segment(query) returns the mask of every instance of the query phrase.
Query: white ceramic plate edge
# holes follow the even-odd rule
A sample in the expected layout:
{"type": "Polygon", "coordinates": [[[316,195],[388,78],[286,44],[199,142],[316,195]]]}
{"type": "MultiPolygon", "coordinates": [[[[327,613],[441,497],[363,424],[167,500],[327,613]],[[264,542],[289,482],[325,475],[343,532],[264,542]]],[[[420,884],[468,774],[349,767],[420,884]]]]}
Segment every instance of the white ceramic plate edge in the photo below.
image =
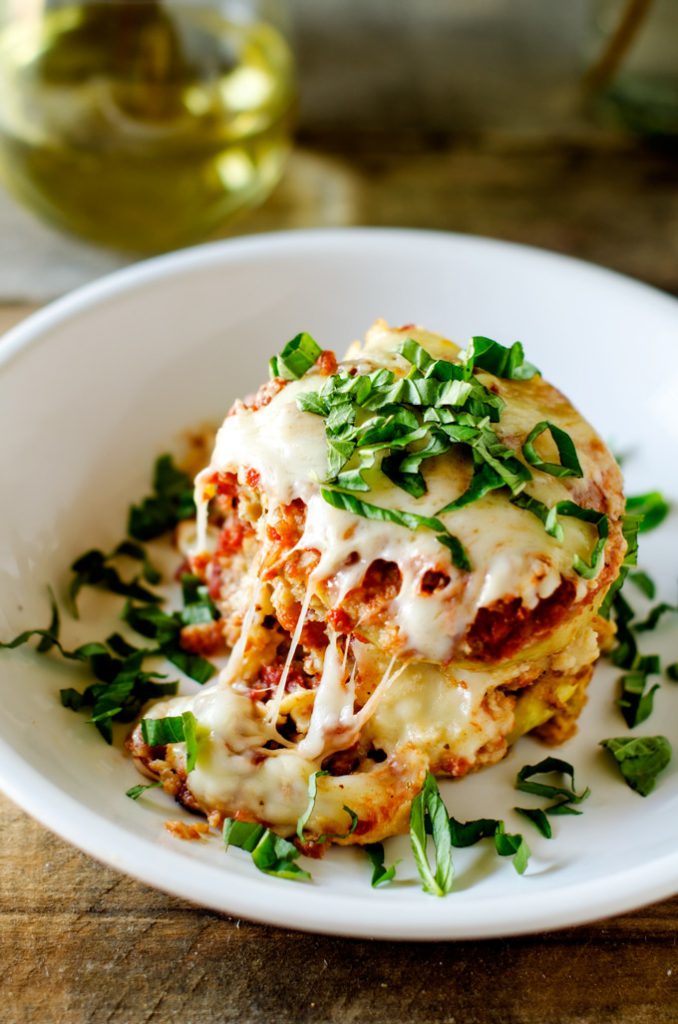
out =
{"type": "MultiPolygon", "coordinates": [[[[159,847],[149,856],[149,845],[97,813],[90,812],[27,764],[4,741],[0,740],[1,789],[18,805],[62,837],[112,867],[177,896],[235,915],[278,925],[330,934],[395,939],[460,939],[514,935],[574,925],[628,910],[674,894],[678,886],[678,852],[652,861],[652,871],[636,868],[615,876],[614,883],[603,889],[597,881],[554,889],[547,896],[526,893],[498,906],[492,901],[479,901],[475,906],[478,920],[460,924],[455,917],[453,897],[445,901],[446,917],[423,915],[422,921],[403,923],[402,908],[384,901],[382,921],[368,928],[361,923],[357,900],[325,893],[322,907],[304,899],[296,885],[280,883],[273,906],[268,879],[239,879],[237,888],[227,890],[228,878],[221,874],[223,890],[216,891],[208,884],[221,876],[216,869],[200,865],[194,878],[185,874],[186,857],[159,847]]],[[[542,260],[561,261],[607,277],[672,304],[676,301],[641,283],[611,271],[565,256],[512,243],[439,232],[358,228],[279,233],[214,243],[159,257],[118,271],[51,303],[7,333],[0,344],[0,363],[5,363],[31,344],[46,340],[49,330],[74,314],[168,273],[198,268],[219,258],[226,263],[279,247],[303,247],[312,239],[319,244],[336,245],[360,236],[387,237],[394,242],[398,235],[438,240],[458,238],[468,245],[519,251],[542,260]]]]}

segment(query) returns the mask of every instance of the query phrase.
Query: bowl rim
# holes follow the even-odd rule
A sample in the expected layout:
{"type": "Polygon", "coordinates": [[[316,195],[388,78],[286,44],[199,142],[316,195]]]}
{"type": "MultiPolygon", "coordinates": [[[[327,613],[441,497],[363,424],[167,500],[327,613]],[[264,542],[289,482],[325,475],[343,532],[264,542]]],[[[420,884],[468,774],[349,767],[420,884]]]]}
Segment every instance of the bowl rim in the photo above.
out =
{"type": "Polygon", "coordinates": [[[347,227],[293,229],[240,236],[208,242],[143,259],[109,272],[48,302],[0,335],[0,367],[31,342],[39,342],[41,333],[117,294],[187,270],[194,270],[220,261],[233,262],[240,258],[255,259],[261,253],[305,248],[309,245],[332,246],[345,241],[359,240],[363,243],[393,241],[400,235],[407,242],[427,242],[431,244],[453,244],[473,247],[479,250],[513,252],[524,257],[556,264],[631,288],[675,310],[678,298],[654,286],[613,269],[573,256],[525,243],[479,235],[450,231],[390,226],[380,227],[357,226],[347,227]]]}
{"type": "MultiPolygon", "coordinates": [[[[27,762],[0,737],[0,787],[16,804],[56,834],[105,864],[167,893],[228,914],[278,926],[340,936],[408,940],[468,939],[511,936],[573,926],[640,907],[678,892],[678,851],[653,859],[651,873],[641,866],[616,873],[603,887],[598,880],[571,883],[543,892],[524,893],[509,897],[498,906],[495,898],[478,900],[472,904],[473,921],[466,920],[461,928],[458,918],[437,913],[433,902],[416,922],[407,918],[407,908],[397,901],[381,905],[379,922],[361,923],[360,898],[323,891],[321,900],[299,898],[298,889],[277,885],[272,901],[269,877],[238,878],[238,885],[227,890],[228,875],[209,864],[201,863],[130,832],[101,813],[87,808],[27,762]],[[190,862],[196,871],[185,871],[190,862]]],[[[667,311],[678,318],[678,301],[669,294],[620,273],[580,259],[519,243],[457,233],[393,227],[383,228],[355,227],[278,232],[221,240],[157,256],[114,271],[55,300],[12,327],[0,340],[0,370],[29,346],[48,342],[52,329],[120,294],[142,289],[148,284],[220,263],[224,265],[276,254],[333,249],[346,245],[419,241],[424,244],[467,247],[518,254],[524,258],[547,262],[637,291],[640,297],[664,304],[667,311]]]]}

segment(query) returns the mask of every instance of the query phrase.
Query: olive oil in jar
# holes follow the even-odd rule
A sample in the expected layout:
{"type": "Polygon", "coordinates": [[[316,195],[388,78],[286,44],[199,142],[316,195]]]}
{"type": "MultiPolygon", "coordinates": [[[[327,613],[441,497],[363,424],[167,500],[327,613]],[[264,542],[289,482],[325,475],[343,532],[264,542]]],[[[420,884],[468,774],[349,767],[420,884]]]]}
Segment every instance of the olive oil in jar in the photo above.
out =
{"type": "Polygon", "coordinates": [[[220,230],[235,212],[260,202],[277,182],[289,150],[294,89],[292,56],[283,35],[269,23],[226,20],[218,3],[165,3],[114,0],[45,8],[38,17],[33,4],[29,17],[14,19],[0,34],[0,177],[21,201],[59,226],[101,244],[136,252],[162,251],[198,241],[220,230]]]}

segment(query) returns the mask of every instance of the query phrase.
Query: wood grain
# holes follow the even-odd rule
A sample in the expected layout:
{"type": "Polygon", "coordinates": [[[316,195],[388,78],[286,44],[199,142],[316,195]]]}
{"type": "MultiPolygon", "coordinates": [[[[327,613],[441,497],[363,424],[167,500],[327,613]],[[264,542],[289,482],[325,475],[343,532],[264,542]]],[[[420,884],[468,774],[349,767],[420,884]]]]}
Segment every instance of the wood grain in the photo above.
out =
{"type": "Polygon", "coordinates": [[[357,182],[355,206],[351,213],[351,222],[382,226],[396,225],[465,232],[536,245],[607,266],[674,293],[678,293],[678,152],[675,145],[640,144],[620,135],[599,135],[580,128],[558,136],[490,134],[461,137],[401,135],[396,139],[375,131],[360,141],[336,134],[322,138],[326,152],[333,154],[339,166],[351,172],[357,182]]]}
{"type": "MultiPolygon", "coordinates": [[[[3,965],[1,1024],[142,1024],[236,1022],[259,1024],[448,1022],[452,1024],[675,1024],[678,1019],[678,898],[598,924],[557,933],[497,941],[422,944],[355,941],[306,935],[233,920],[159,893],[96,863],[43,829],[8,801],[0,797],[0,961],[3,965]]],[[[241,229],[255,231],[316,223],[398,224],[469,231],[538,244],[606,264],[678,293],[678,196],[673,153],[619,141],[604,143],[583,137],[555,140],[400,138],[397,146],[376,134],[369,140],[331,135],[315,140],[328,173],[325,195],[314,195],[319,178],[308,174],[284,188],[241,229]]],[[[0,333],[29,313],[28,306],[0,307],[0,333]]]]}
{"type": "Polygon", "coordinates": [[[423,944],[357,941],[308,935],[259,926],[202,910],[153,890],[100,865],[44,830],[0,797],[0,830],[3,868],[0,877],[0,957],[4,967],[1,1021],[118,1024],[176,1021],[205,1024],[212,1022],[386,1024],[414,1021],[460,1024],[582,1024],[676,1024],[678,1005],[677,899],[602,923],[558,933],[497,941],[423,944]]]}

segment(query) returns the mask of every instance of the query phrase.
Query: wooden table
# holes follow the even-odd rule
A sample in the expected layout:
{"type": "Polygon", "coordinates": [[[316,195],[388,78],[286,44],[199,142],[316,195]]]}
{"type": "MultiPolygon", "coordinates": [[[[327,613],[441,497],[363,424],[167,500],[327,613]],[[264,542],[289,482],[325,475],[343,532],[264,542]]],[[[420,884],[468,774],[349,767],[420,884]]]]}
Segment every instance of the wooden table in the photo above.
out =
{"type": "MultiPolygon", "coordinates": [[[[163,895],[105,868],[48,833],[5,799],[0,799],[0,957],[3,967],[0,1022],[128,1024],[239,1022],[277,1024],[312,1022],[503,1024],[674,1024],[678,1019],[678,898],[599,924],[521,939],[437,944],[392,944],[310,936],[236,921],[163,895]]],[[[289,179],[266,206],[241,227],[251,231],[323,223],[399,224],[469,231],[533,243],[601,262],[678,294],[678,197],[674,151],[640,147],[627,140],[577,132],[565,138],[403,138],[393,151],[393,139],[372,136],[357,142],[337,135],[305,140],[316,152],[296,160],[289,179]]],[[[25,306],[0,307],[0,332],[31,311],[25,306]]]]}

